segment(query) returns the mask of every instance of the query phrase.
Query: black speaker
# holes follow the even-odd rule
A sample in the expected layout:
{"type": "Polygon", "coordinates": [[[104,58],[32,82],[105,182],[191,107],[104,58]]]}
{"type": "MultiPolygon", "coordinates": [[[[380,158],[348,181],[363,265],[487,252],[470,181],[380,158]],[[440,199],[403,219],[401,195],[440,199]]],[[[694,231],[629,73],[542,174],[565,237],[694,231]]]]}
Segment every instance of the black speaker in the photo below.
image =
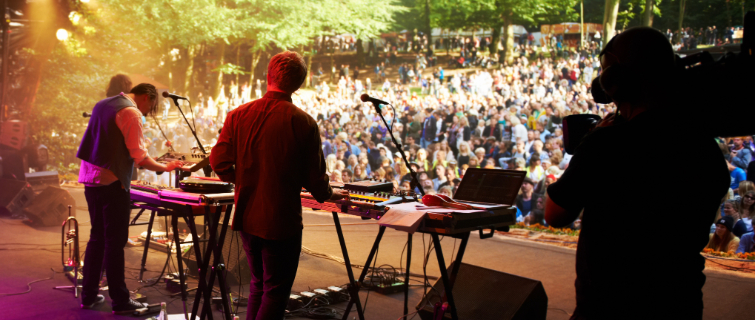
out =
{"type": "MultiPolygon", "coordinates": [[[[521,277],[493,270],[462,263],[453,287],[453,294],[459,319],[491,320],[516,319],[546,319],[548,299],[541,282],[536,280],[521,277]]],[[[441,279],[438,279],[426,296],[416,307],[422,320],[432,320],[435,303],[441,301],[441,295],[445,296],[444,287],[441,279]]],[[[443,319],[451,319],[450,311],[446,311],[443,319]]],[[[455,262],[449,269],[449,274],[456,264],[455,262]]]]}
{"type": "Polygon", "coordinates": [[[242,239],[239,232],[233,231],[231,226],[228,226],[222,252],[225,263],[229,273],[227,280],[229,284],[234,282],[248,285],[251,280],[251,274],[243,245],[241,244],[242,239]]]}
{"type": "Polygon", "coordinates": [[[22,212],[23,208],[27,206],[35,196],[35,195],[31,186],[28,182],[12,179],[0,179],[0,215],[4,215],[17,214],[22,212]]]}
{"type": "MultiPolygon", "coordinates": [[[[238,232],[233,231],[231,226],[228,226],[224,240],[222,251],[223,262],[228,272],[227,281],[228,285],[235,285],[240,284],[248,285],[251,279],[251,274],[245,252],[241,243],[242,239],[238,232]]],[[[196,263],[196,259],[193,254],[193,249],[191,249],[188,254],[184,256],[184,260],[191,274],[196,276],[198,267],[196,263]]],[[[212,264],[215,255],[210,254],[209,263],[212,264]]],[[[200,226],[197,226],[198,232],[202,230],[200,226]]],[[[204,240],[208,239],[204,236],[200,236],[204,240]]],[[[204,250],[204,245],[199,246],[204,250]]],[[[220,234],[220,228],[218,228],[218,234],[220,234]]],[[[221,219],[222,222],[222,214],[221,219]]]]}
{"type": "Polygon", "coordinates": [[[72,206],[72,216],[76,217],[76,206],[75,201],[68,191],[57,187],[47,187],[37,196],[35,201],[23,210],[33,226],[41,226],[45,227],[54,226],[59,226],[65,221],[68,216],[68,205],[72,206]]]}
{"type": "Polygon", "coordinates": [[[22,151],[14,150],[8,147],[0,145],[0,158],[2,158],[2,178],[6,179],[25,180],[25,173],[29,171],[27,160],[22,151]]]}

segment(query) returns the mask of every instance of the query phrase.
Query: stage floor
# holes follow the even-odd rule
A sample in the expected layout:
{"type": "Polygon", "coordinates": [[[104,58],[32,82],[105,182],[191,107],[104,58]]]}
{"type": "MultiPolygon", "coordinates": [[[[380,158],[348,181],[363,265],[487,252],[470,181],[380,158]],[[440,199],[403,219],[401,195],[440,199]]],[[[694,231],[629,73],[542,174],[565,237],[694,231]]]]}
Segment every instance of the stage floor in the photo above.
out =
{"type": "MultiPolygon", "coordinates": [[[[466,263],[542,281],[549,300],[548,319],[568,319],[575,305],[574,282],[575,250],[500,236],[482,240],[474,233],[470,239],[464,259],[466,263]]],[[[62,271],[60,252],[61,227],[32,228],[18,221],[0,218],[0,270],[4,271],[0,279],[0,293],[13,293],[27,290],[26,283],[53,275],[51,268],[57,272],[62,271]]],[[[71,285],[70,281],[61,273],[55,273],[53,279],[32,284],[32,292],[23,295],[0,296],[0,319],[144,319],[152,315],[137,317],[112,315],[109,300],[92,310],[82,310],[71,292],[51,289],[55,286],[71,285]]],[[[752,318],[750,305],[741,301],[755,290],[755,278],[730,271],[705,270],[708,279],[704,288],[705,319],[743,319],[752,318]]],[[[347,284],[346,268],[337,262],[302,254],[293,292],[347,284]]],[[[303,245],[314,251],[342,257],[331,213],[305,211],[303,245]]],[[[353,216],[341,215],[345,239],[353,264],[364,264],[379,226],[353,216]]],[[[399,293],[386,296],[372,292],[367,303],[366,319],[397,319],[403,315],[403,295],[399,293]]],[[[387,229],[381,243],[377,265],[388,264],[399,267],[401,253],[407,238],[406,233],[387,229]]],[[[149,303],[170,302],[167,310],[171,313],[182,313],[181,300],[170,296],[163,283],[150,288],[143,288],[138,292],[147,295],[149,303]]],[[[126,278],[130,291],[143,285],[136,281],[143,247],[126,247],[126,278]]],[[[89,235],[88,214],[82,188],[68,189],[75,199],[78,207],[77,216],[82,223],[80,232],[82,253],[89,235]]],[[[150,248],[145,279],[158,276],[165,261],[165,253],[150,248]]],[[[413,236],[412,273],[422,273],[423,247],[421,234],[413,236]]],[[[414,312],[423,292],[421,287],[411,287],[409,298],[410,312],[414,312]]],[[[427,275],[438,277],[440,273],[434,253],[427,266],[427,275]]],[[[450,262],[454,243],[453,239],[442,240],[446,261],[450,262]]],[[[135,236],[146,230],[146,226],[137,226],[130,229],[130,235],[135,236]]],[[[361,290],[360,295],[363,305],[368,292],[361,290]]],[[[189,278],[189,288],[195,287],[196,280],[189,278]]],[[[333,308],[344,309],[347,303],[339,303],[333,308]]],[[[215,310],[214,319],[220,319],[222,314],[215,310]]],[[[232,286],[232,292],[239,292],[239,286],[232,286]]],[[[241,290],[245,297],[248,291],[245,285],[241,290]]],[[[362,270],[354,268],[355,277],[362,270]]],[[[426,245],[431,241],[428,235],[425,240],[426,245]]],[[[244,319],[247,314],[241,313],[239,318],[244,319]]],[[[619,310],[623,314],[632,310],[619,310]]],[[[352,311],[350,318],[357,315],[352,311]]]]}

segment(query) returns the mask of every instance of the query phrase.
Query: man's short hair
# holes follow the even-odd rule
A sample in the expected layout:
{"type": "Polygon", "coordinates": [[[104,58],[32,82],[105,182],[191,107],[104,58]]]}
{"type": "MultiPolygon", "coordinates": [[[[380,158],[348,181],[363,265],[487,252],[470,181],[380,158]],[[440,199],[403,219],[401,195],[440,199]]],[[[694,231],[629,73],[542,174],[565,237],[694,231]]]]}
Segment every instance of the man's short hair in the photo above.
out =
{"type": "Polygon", "coordinates": [[[307,73],[307,67],[302,57],[299,53],[291,51],[284,51],[273,56],[270,61],[268,67],[268,75],[270,82],[279,89],[288,93],[292,93],[299,89],[306,79],[307,73]]]}

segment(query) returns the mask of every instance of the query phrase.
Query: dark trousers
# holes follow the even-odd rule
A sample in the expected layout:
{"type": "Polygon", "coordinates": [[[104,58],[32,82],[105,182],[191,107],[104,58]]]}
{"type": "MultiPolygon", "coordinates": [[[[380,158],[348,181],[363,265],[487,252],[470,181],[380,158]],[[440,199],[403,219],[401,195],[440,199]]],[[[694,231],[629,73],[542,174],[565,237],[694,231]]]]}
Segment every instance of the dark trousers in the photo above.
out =
{"type": "Polygon", "coordinates": [[[128,238],[129,219],[131,210],[130,205],[130,195],[118,181],[110,185],[101,187],[86,187],[85,192],[92,228],[85,255],[83,271],[83,280],[82,301],[93,301],[98,293],[101,274],[104,265],[108,280],[109,294],[114,306],[128,302],[130,298],[124,278],[124,248],[128,238]]]}
{"type": "Polygon", "coordinates": [[[294,238],[283,240],[268,240],[240,231],[251,272],[250,294],[248,299],[247,320],[280,320],[284,318],[285,310],[290,296],[290,292],[297,272],[302,241],[301,232],[294,238]]]}

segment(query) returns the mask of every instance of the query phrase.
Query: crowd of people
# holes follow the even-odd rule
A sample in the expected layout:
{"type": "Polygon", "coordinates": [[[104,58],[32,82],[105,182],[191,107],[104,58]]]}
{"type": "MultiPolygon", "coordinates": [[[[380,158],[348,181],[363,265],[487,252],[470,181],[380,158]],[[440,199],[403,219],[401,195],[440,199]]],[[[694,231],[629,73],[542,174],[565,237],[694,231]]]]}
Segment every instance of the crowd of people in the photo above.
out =
{"type": "MultiPolygon", "coordinates": [[[[398,190],[444,194],[452,197],[467,168],[496,168],[527,171],[526,179],[517,200],[518,221],[543,224],[543,196],[547,187],[556,181],[569,164],[571,156],[564,151],[563,118],[568,115],[592,113],[602,117],[614,111],[615,106],[594,103],[590,93],[591,80],[600,73],[600,63],[595,50],[584,50],[553,58],[534,51],[526,44],[521,46],[513,63],[452,73],[444,71],[442,66],[430,66],[422,57],[405,59],[398,66],[398,76],[387,76],[384,61],[375,67],[375,72],[349,72],[349,66],[342,64],[335,87],[322,80],[313,91],[301,91],[293,95],[294,103],[318,121],[323,150],[331,182],[347,182],[371,179],[391,181],[398,190]],[[384,124],[370,103],[364,103],[358,98],[364,93],[388,102],[391,106],[380,106],[388,125],[384,124]],[[408,163],[404,162],[391,138],[391,131],[398,142],[404,146],[408,163]],[[409,167],[418,173],[419,185],[412,185],[409,167]],[[370,77],[383,84],[372,84],[370,77]]],[[[716,223],[730,234],[721,234],[712,226],[711,247],[733,249],[732,243],[739,243],[747,253],[753,250],[751,215],[755,214],[755,189],[752,184],[755,168],[751,165],[754,146],[752,137],[720,138],[722,149],[728,159],[732,178],[731,192],[716,223]]],[[[226,114],[232,108],[262,96],[258,83],[252,98],[252,86],[243,85],[240,94],[222,95],[216,103],[209,100],[197,105],[189,116],[196,126],[197,135],[205,146],[214,146],[226,114]]],[[[180,121],[171,126],[161,126],[177,152],[189,152],[197,143],[185,123],[180,121]]],[[[147,124],[145,130],[150,154],[157,155],[167,151],[162,134],[154,124],[147,124]]],[[[150,178],[168,180],[167,175],[150,178]]],[[[572,227],[579,228],[579,221],[572,227]]]]}
{"type": "Polygon", "coordinates": [[[718,46],[732,44],[740,42],[742,37],[742,27],[728,27],[721,30],[714,26],[702,27],[697,30],[688,27],[674,31],[667,29],[665,33],[674,46],[676,50],[685,49],[683,50],[696,49],[699,45],[718,46]]]}

